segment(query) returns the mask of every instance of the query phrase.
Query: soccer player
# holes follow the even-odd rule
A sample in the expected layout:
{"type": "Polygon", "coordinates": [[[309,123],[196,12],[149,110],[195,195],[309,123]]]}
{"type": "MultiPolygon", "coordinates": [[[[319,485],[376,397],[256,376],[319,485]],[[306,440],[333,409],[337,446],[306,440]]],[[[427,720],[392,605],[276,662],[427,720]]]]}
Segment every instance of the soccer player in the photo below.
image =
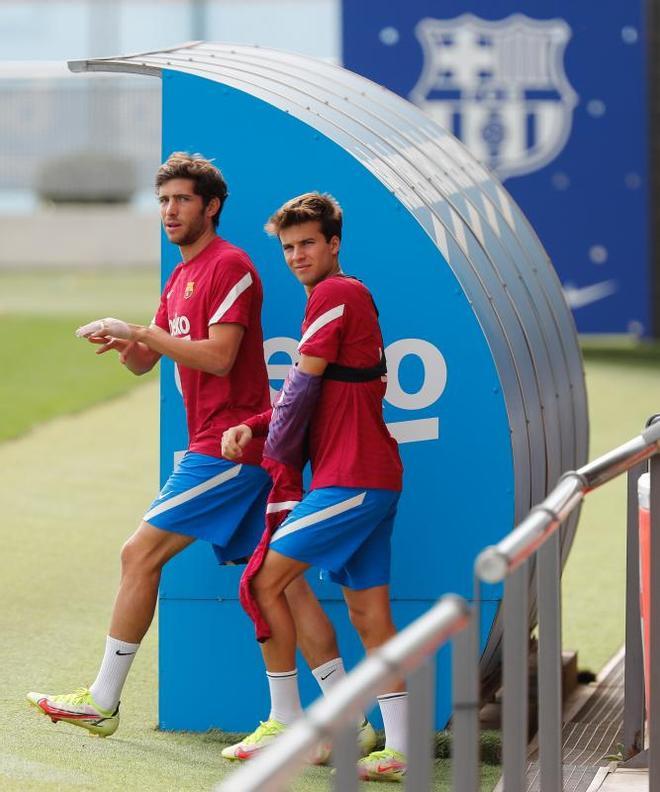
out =
{"type": "MultiPolygon", "coordinates": [[[[255,437],[267,436],[263,459],[290,468],[303,458],[303,446],[308,443],[313,478],[308,492],[273,533],[263,564],[252,580],[251,593],[271,635],[261,646],[268,675],[281,674],[279,696],[294,708],[299,706],[295,661],[296,627],[284,590],[310,566],[323,567],[342,588],[351,619],[368,653],[395,635],[389,602],[390,538],[402,483],[402,468],[396,442],[389,434],[381,412],[386,383],[383,343],[376,308],[369,290],[357,279],[343,275],[338,261],[343,217],[338,203],[329,195],[310,193],[291,199],[272,216],[265,229],[279,238],[287,265],[308,294],[297,365],[291,369],[274,410],[268,410],[224,432],[223,453],[228,459],[241,460],[255,437]],[[307,437],[300,431],[308,414],[307,437]]],[[[359,760],[358,771],[363,779],[400,780],[405,774],[407,695],[400,684],[378,697],[386,732],[386,748],[359,760]]],[[[222,752],[228,758],[241,758],[241,743],[222,752]]],[[[271,732],[283,732],[286,724],[270,723],[271,732]]]]}
{"type": "MultiPolygon", "coordinates": [[[[221,458],[222,431],[270,405],[261,326],[262,285],[248,254],[217,235],[219,217],[228,192],[222,173],[202,156],[176,152],[157,171],[156,186],[163,226],[169,241],[179,247],[182,259],[167,281],[153,322],[146,327],[111,318],[92,322],[76,332],[98,346],[97,355],[116,349],[121,363],[137,376],[151,370],[163,354],[177,363],[186,411],[189,440],[189,448],[121,552],[121,579],[101,665],[93,685],[62,696],[31,692],[27,700],[55,721],[69,722],[102,737],[113,734],[119,725],[119,698],[129,670],[154,614],[161,571],[165,563],[197,539],[211,542],[221,563],[251,555],[262,533],[265,503],[271,481],[260,465],[264,440],[257,439],[246,446],[240,466],[221,458]]],[[[328,673],[336,679],[344,673],[332,626],[305,581],[286,590],[298,625],[300,647],[322,689],[328,685],[328,673]]],[[[376,742],[372,727],[364,723],[360,735],[364,752],[376,742]]],[[[289,709],[277,712],[278,717],[290,718],[289,709]]]]}

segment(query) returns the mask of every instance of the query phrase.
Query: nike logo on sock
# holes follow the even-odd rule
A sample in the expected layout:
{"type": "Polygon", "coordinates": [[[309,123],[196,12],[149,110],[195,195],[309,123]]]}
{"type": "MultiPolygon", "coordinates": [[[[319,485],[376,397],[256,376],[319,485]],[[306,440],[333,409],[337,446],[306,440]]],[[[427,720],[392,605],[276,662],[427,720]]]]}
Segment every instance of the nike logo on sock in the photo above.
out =
{"type": "Polygon", "coordinates": [[[123,652],[119,650],[116,650],[116,655],[120,656],[133,655],[135,654],[135,651],[131,652],[123,652]]]}
{"type": "Polygon", "coordinates": [[[320,677],[322,681],[324,681],[331,675],[336,671],[336,669],[332,669],[326,676],[322,676],[320,677]]]}

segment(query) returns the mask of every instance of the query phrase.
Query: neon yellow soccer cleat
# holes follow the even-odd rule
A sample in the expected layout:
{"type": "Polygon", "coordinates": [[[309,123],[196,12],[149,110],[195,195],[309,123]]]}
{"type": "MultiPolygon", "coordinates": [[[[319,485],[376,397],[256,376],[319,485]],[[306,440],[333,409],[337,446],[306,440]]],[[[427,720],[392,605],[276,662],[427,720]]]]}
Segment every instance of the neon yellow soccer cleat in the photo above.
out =
{"type": "Polygon", "coordinates": [[[220,754],[225,758],[231,760],[238,760],[243,761],[251,758],[270,744],[285,731],[286,726],[278,721],[274,720],[268,720],[260,723],[259,727],[242,741],[234,745],[224,748],[220,754]]]}
{"type": "MultiPolygon", "coordinates": [[[[268,720],[260,723],[259,727],[241,742],[223,749],[221,754],[225,759],[244,761],[249,759],[260,752],[269,745],[287,729],[286,725],[274,720],[268,720]]],[[[306,761],[311,764],[318,765],[326,764],[330,757],[331,747],[328,742],[321,741],[310,751],[306,761]]]]}
{"type": "Polygon", "coordinates": [[[358,726],[358,743],[361,757],[364,757],[370,754],[374,749],[377,742],[377,737],[373,727],[366,718],[358,726]]]}
{"type": "Polygon", "coordinates": [[[49,717],[55,723],[62,721],[86,729],[93,735],[104,737],[112,735],[119,726],[119,704],[114,712],[104,710],[95,703],[90,692],[87,688],[81,688],[70,694],[51,695],[34,692],[28,693],[27,698],[28,702],[49,717]]]}
{"type": "Polygon", "coordinates": [[[366,757],[358,761],[358,774],[361,780],[388,781],[402,781],[406,774],[407,764],[405,755],[399,752],[387,748],[383,750],[373,752],[366,757]]]}

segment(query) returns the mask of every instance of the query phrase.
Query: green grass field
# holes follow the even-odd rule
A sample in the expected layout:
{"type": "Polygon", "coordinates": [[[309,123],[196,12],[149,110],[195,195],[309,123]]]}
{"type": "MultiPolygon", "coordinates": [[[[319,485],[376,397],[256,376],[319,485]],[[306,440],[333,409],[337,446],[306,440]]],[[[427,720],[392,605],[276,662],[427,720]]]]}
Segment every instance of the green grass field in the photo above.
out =
{"type": "MultiPolygon", "coordinates": [[[[0,328],[10,342],[2,345],[3,380],[0,384],[0,447],[3,559],[0,581],[0,680],[0,788],[10,790],[133,790],[208,790],[231,768],[219,757],[222,734],[167,734],[156,731],[156,628],[143,644],[125,691],[120,732],[110,740],[91,739],[81,730],[51,723],[26,706],[22,696],[30,689],[65,690],[90,681],[102,654],[106,625],[119,572],[117,553],[157,486],[157,384],[129,376],[110,354],[98,359],[90,347],[72,336],[78,323],[109,314],[144,322],[153,312],[158,292],[156,273],[0,274],[0,328]]],[[[564,645],[579,650],[579,665],[597,671],[622,644],[625,506],[623,479],[589,496],[564,577],[564,645]]],[[[647,415],[658,410],[660,371],[657,348],[625,350],[599,346],[587,350],[586,365],[592,424],[591,458],[638,433],[647,415]]],[[[330,787],[327,769],[309,768],[291,789],[314,792],[330,787]]],[[[435,790],[448,788],[448,765],[441,761],[436,768],[435,790]]],[[[484,767],[483,789],[491,789],[499,775],[496,767],[484,767]]],[[[394,785],[379,785],[378,790],[395,789],[394,785]]]]}
{"type": "MultiPolygon", "coordinates": [[[[152,382],[115,401],[98,405],[79,415],[62,417],[41,426],[25,437],[1,445],[4,573],[0,578],[0,600],[5,604],[0,613],[0,704],[0,788],[10,790],[161,790],[207,790],[233,767],[219,757],[224,738],[219,734],[177,734],[157,732],[156,629],[144,641],[123,695],[122,724],[117,735],[105,741],[88,737],[84,731],[51,722],[26,705],[24,695],[30,689],[64,690],[90,682],[102,654],[106,624],[118,578],[118,555],[121,545],[156,488],[157,386],[152,382]]],[[[290,789],[300,792],[315,792],[329,788],[329,769],[309,767],[290,789]]],[[[448,762],[437,763],[435,790],[448,789],[448,762]]],[[[485,766],[484,789],[491,789],[499,776],[497,767],[485,766]]],[[[398,785],[386,784],[378,789],[398,789],[398,785]]]]}
{"type": "Polygon", "coordinates": [[[33,426],[60,415],[78,412],[95,403],[121,395],[139,384],[139,380],[117,365],[115,352],[98,357],[89,342],[74,339],[75,328],[92,319],[112,315],[136,322],[147,323],[155,310],[159,292],[157,272],[148,270],[108,272],[90,271],[61,272],[45,271],[27,273],[8,271],[0,272],[0,335],[10,341],[0,346],[0,369],[3,373],[0,383],[0,442],[21,435],[33,426]]]}

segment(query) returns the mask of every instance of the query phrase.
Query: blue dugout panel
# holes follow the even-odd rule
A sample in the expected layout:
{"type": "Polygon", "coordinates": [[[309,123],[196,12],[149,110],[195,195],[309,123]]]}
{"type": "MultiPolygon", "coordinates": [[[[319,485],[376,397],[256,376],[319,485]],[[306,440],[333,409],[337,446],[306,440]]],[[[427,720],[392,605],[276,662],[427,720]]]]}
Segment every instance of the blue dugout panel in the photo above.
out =
{"type": "MultiPolygon", "coordinates": [[[[585,461],[587,437],[586,398],[574,328],[549,260],[519,210],[503,190],[455,140],[408,103],[347,71],[299,56],[247,47],[197,43],[170,51],[72,64],[72,69],[135,71],[163,78],[163,159],[174,150],[198,151],[217,160],[231,191],[221,219],[220,233],[248,251],[263,277],[265,354],[273,393],[278,389],[295,353],[306,296],[287,270],[277,243],[260,230],[271,212],[293,195],[316,189],[334,194],[346,213],[341,265],[370,285],[379,307],[390,370],[384,417],[400,443],[405,469],[405,487],[394,537],[392,591],[395,621],[403,627],[449,590],[471,598],[473,559],[479,550],[502,537],[554,485],[561,471],[585,461]]],[[[160,722],[161,728],[247,730],[265,716],[266,688],[259,650],[237,597],[240,567],[218,567],[210,548],[200,543],[188,549],[166,567],[160,591],[160,722]]],[[[161,477],[164,481],[187,442],[182,403],[170,361],[162,362],[161,417],[161,477]]],[[[339,589],[316,572],[309,579],[337,627],[341,649],[350,668],[363,654],[347,618],[339,589]]],[[[494,624],[501,591],[492,589],[483,605],[483,640],[487,658],[493,656],[499,637],[494,624]]],[[[449,664],[447,651],[439,657],[437,724],[442,727],[449,717],[449,664]]],[[[163,241],[163,281],[178,260],[178,251],[163,241]]],[[[302,676],[302,698],[309,703],[319,693],[310,673],[302,676]]],[[[566,553],[575,523],[564,532],[566,553]]]]}

